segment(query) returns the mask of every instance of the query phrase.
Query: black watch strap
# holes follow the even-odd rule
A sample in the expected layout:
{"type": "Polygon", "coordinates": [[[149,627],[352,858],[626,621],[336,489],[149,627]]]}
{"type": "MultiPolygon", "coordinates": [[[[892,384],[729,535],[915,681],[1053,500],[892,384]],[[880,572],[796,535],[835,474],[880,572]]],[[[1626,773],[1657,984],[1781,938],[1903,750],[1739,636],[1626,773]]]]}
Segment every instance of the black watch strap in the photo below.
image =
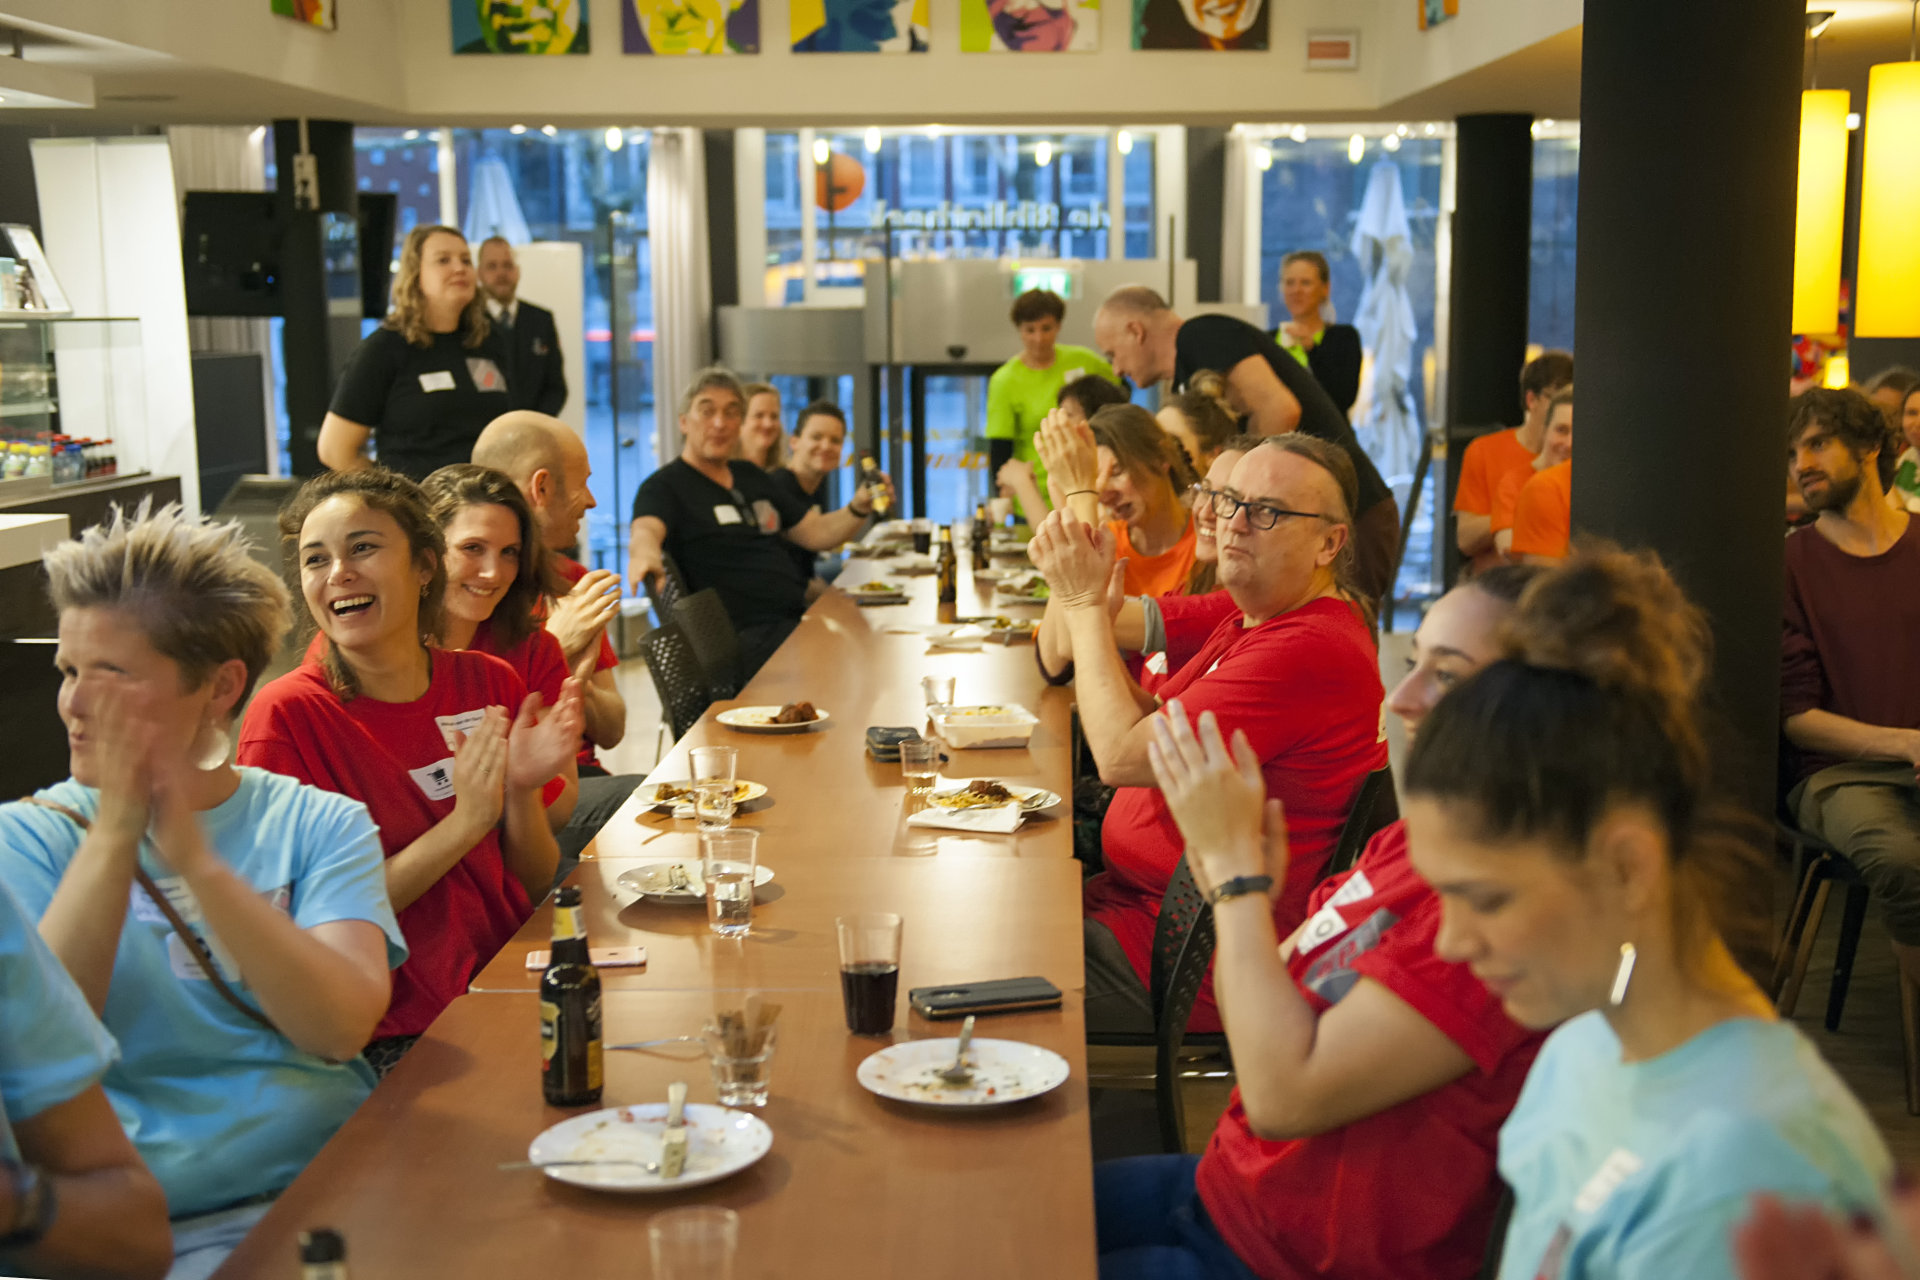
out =
{"type": "Polygon", "coordinates": [[[0,1237],[0,1250],[29,1246],[41,1240],[51,1228],[57,1209],[54,1187],[51,1178],[37,1166],[12,1160],[4,1160],[15,1190],[15,1210],[10,1229],[0,1237]]]}
{"type": "Polygon", "coordinates": [[[1254,894],[1266,895],[1272,889],[1274,882],[1272,876],[1262,875],[1234,877],[1215,886],[1205,899],[1211,906],[1236,897],[1254,894]]]}

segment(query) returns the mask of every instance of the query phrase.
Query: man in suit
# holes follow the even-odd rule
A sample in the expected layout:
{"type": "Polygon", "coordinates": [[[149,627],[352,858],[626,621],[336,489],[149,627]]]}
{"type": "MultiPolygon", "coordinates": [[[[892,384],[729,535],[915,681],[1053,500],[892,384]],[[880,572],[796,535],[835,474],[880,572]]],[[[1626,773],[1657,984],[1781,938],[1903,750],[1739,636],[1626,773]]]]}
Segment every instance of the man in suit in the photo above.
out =
{"type": "Polygon", "coordinates": [[[530,409],[550,416],[559,414],[567,399],[563,360],[552,312],[516,297],[520,271],[511,246],[503,237],[489,237],[480,247],[479,274],[491,323],[499,330],[511,354],[511,366],[507,373],[508,388],[514,409],[530,409]]]}

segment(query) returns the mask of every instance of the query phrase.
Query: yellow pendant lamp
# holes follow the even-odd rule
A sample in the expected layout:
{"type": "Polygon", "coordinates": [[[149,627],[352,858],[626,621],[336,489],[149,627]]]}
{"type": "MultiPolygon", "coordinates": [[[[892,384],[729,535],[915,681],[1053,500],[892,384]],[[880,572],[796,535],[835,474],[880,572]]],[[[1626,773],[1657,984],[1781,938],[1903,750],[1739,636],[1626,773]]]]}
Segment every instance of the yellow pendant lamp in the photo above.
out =
{"type": "Polygon", "coordinates": [[[1803,93],[1800,135],[1795,249],[1793,275],[1792,333],[1829,335],[1837,330],[1845,208],[1848,137],[1846,118],[1850,110],[1850,94],[1845,90],[1810,90],[1803,93]]]}
{"type": "MultiPolygon", "coordinates": [[[[1920,337],[1920,188],[1920,61],[1912,60],[1916,51],[1910,42],[1910,61],[1873,66],[1870,73],[1864,142],[1854,334],[1863,337],[1920,337]]],[[[1915,1],[1915,22],[1920,25],[1920,0],[1915,1]]]]}

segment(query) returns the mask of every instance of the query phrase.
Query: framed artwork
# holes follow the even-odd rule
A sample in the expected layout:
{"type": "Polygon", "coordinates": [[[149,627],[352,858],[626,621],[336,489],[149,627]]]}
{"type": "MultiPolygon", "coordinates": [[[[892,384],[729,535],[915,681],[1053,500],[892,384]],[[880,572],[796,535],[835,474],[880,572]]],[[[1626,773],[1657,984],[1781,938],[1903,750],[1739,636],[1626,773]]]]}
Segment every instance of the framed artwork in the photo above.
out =
{"type": "Polygon", "coordinates": [[[552,55],[590,53],[588,0],[449,0],[453,51],[457,54],[552,55]]]}
{"type": "Polygon", "coordinates": [[[929,0],[792,0],[789,7],[791,48],[795,53],[832,53],[837,52],[892,53],[926,52],[929,48],[928,23],[929,0]]]}
{"type": "Polygon", "coordinates": [[[622,47],[624,53],[663,56],[712,56],[758,52],[760,35],[759,0],[620,0],[622,17],[622,47]]]}
{"type": "Polygon", "coordinates": [[[1133,47],[1138,50],[1267,50],[1269,14],[1264,0],[1133,0],[1133,47]]]}
{"type": "Polygon", "coordinates": [[[1352,70],[1358,67],[1358,49],[1360,36],[1358,31],[1309,31],[1306,38],[1306,69],[1310,71],[1323,70],[1352,70]]]}
{"type": "Polygon", "coordinates": [[[335,0],[270,0],[270,8],[273,13],[316,27],[327,30],[336,30],[335,0]]]}
{"type": "Polygon", "coordinates": [[[1458,15],[1458,0],[1417,0],[1419,19],[1419,29],[1425,30],[1449,20],[1458,15]]]}
{"type": "Polygon", "coordinates": [[[963,52],[1074,52],[1098,50],[1099,42],[1100,0],[960,0],[961,10],[960,43],[963,52]]]}

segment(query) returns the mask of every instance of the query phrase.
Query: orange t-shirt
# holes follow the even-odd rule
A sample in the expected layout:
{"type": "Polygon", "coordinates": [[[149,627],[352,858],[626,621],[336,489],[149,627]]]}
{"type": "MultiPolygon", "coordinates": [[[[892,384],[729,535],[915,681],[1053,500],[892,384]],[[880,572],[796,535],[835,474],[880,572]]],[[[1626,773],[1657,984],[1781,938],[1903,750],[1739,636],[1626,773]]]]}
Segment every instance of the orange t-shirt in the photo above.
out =
{"type": "Polygon", "coordinates": [[[1493,533],[1513,529],[1515,510],[1521,490],[1537,473],[1530,463],[1525,467],[1509,470],[1500,477],[1491,509],[1490,528],[1493,533]]]}
{"type": "Polygon", "coordinates": [[[1124,590],[1128,596],[1142,595],[1157,596],[1185,593],[1194,561],[1196,531],[1190,515],[1185,529],[1179,540],[1167,551],[1151,558],[1133,550],[1124,521],[1110,521],[1107,527],[1114,537],[1118,556],[1125,558],[1124,590]]]}
{"type": "Polygon", "coordinates": [[[1522,489],[1516,506],[1510,555],[1516,556],[1529,555],[1563,558],[1568,553],[1571,531],[1571,464],[1570,460],[1538,472],[1522,489]]]}
{"type": "Polygon", "coordinates": [[[1510,472],[1530,467],[1534,458],[1518,441],[1518,428],[1489,433],[1471,441],[1463,457],[1454,506],[1455,512],[1491,516],[1501,479],[1510,472]]]}

